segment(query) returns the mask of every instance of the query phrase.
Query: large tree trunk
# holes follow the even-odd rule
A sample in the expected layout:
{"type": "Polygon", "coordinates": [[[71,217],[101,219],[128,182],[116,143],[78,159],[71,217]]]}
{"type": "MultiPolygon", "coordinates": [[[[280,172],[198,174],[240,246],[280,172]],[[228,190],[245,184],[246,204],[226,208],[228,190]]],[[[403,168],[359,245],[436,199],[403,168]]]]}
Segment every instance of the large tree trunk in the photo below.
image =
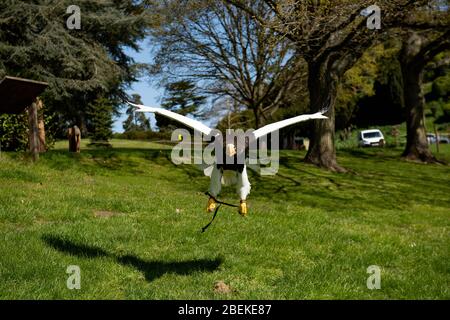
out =
{"type": "Polygon", "coordinates": [[[265,118],[263,112],[260,107],[256,106],[251,106],[250,108],[253,112],[254,117],[255,125],[254,129],[258,129],[262,126],[263,126],[265,122],[265,118]]]}
{"type": "Polygon", "coordinates": [[[422,42],[414,32],[406,42],[402,51],[401,64],[403,79],[403,91],[405,107],[407,112],[407,144],[402,156],[409,160],[421,161],[428,163],[438,162],[429,149],[424,121],[425,100],[422,90],[423,69],[425,64],[422,57],[416,54],[421,50],[422,42]]]}
{"type": "Polygon", "coordinates": [[[436,158],[434,157],[429,149],[424,122],[424,99],[421,88],[422,78],[421,72],[406,68],[403,72],[404,90],[404,97],[407,114],[407,142],[406,147],[403,153],[403,157],[410,160],[419,160],[425,162],[436,162],[436,158]]]}
{"type": "Polygon", "coordinates": [[[337,92],[337,84],[338,78],[323,66],[309,65],[308,83],[310,98],[310,104],[312,112],[316,112],[323,109],[328,109],[326,116],[330,119],[324,120],[312,120],[312,133],[310,140],[309,148],[304,162],[310,163],[329,170],[339,172],[347,171],[337,163],[335,145],[335,104],[337,92]]]}
{"type": "Polygon", "coordinates": [[[258,110],[258,108],[256,107],[251,108],[253,109],[254,118],[255,124],[255,129],[259,129],[260,125],[260,116],[258,110]]]}

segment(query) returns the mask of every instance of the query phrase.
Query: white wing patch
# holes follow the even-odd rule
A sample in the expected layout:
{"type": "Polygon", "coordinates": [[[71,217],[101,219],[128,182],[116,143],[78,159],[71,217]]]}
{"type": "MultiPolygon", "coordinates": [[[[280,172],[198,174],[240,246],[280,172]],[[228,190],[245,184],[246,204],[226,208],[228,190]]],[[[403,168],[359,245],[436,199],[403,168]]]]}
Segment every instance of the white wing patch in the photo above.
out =
{"type": "Polygon", "coordinates": [[[291,118],[284,120],[278,122],[272,123],[254,131],[253,134],[255,138],[256,139],[257,139],[270,133],[285,127],[301,122],[313,119],[329,119],[325,116],[324,116],[322,112],[317,112],[319,113],[301,115],[291,118]]]}
{"type": "Polygon", "coordinates": [[[129,104],[137,108],[136,112],[147,112],[160,114],[167,117],[177,121],[206,135],[210,135],[213,130],[202,123],[198,121],[176,113],[162,108],[152,107],[136,104],[130,102],[126,102],[129,104]]]}

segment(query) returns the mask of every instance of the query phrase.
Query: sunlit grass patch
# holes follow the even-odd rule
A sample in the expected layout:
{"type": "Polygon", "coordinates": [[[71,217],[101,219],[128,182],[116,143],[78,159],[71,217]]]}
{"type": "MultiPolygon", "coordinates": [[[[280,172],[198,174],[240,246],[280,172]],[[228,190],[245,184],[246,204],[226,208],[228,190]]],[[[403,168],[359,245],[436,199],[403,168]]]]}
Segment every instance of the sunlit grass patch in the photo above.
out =
{"type": "MultiPolygon", "coordinates": [[[[0,162],[0,298],[151,299],[308,299],[449,298],[450,264],[449,239],[450,211],[450,170],[448,166],[411,163],[399,159],[401,149],[341,149],[337,159],[351,172],[337,175],[302,163],[303,152],[282,151],[278,176],[260,177],[251,172],[252,191],[248,201],[250,209],[249,217],[241,218],[234,208],[223,207],[213,225],[203,234],[199,231],[212,217],[205,212],[208,179],[194,165],[175,166],[170,160],[170,148],[154,143],[113,141],[114,149],[83,148],[79,156],[67,153],[63,142],[57,144],[58,148],[42,155],[39,163],[33,164],[19,154],[3,153],[0,162]],[[79,265],[82,273],[81,290],[69,290],[66,286],[68,265],[79,265]],[[381,290],[370,290],[366,288],[367,268],[370,264],[381,267],[381,290]],[[213,288],[218,280],[233,288],[224,295],[213,288]]],[[[233,203],[239,202],[233,188],[226,188],[220,198],[233,203]]],[[[449,159],[450,148],[442,146],[440,157],[449,159]]]]}

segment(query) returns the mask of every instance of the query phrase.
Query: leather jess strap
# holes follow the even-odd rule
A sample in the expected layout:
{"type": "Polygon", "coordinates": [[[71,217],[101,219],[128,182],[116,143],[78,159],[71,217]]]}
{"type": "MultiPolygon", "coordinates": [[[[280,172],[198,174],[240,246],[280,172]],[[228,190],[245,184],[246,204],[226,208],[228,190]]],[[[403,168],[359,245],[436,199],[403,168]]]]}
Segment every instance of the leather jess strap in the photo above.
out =
{"type": "Polygon", "coordinates": [[[234,207],[237,208],[238,206],[221,201],[217,199],[208,192],[205,192],[205,195],[207,195],[215,201],[218,205],[215,210],[214,214],[211,220],[207,225],[203,227],[201,232],[204,233],[211,224],[212,224],[216,217],[221,206],[221,205],[225,205],[230,207],[234,207]]]}

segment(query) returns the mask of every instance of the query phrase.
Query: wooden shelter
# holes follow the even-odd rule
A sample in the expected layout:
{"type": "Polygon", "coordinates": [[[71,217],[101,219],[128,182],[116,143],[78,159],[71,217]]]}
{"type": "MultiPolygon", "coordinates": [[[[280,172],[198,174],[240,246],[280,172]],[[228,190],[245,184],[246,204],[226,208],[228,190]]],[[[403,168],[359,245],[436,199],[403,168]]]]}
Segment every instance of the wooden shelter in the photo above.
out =
{"type": "Polygon", "coordinates": [[[39,139],[38,116],[38,104],[37,97],[45,90],[48,85],[47,83],[26,79],[6,76],[5,78],[0,81],[0,113],[13,114],[19,114],[28,108],[29,122],[29,138],[30,150],[35,161],[39,159],[40,144],[39,139]]]}

